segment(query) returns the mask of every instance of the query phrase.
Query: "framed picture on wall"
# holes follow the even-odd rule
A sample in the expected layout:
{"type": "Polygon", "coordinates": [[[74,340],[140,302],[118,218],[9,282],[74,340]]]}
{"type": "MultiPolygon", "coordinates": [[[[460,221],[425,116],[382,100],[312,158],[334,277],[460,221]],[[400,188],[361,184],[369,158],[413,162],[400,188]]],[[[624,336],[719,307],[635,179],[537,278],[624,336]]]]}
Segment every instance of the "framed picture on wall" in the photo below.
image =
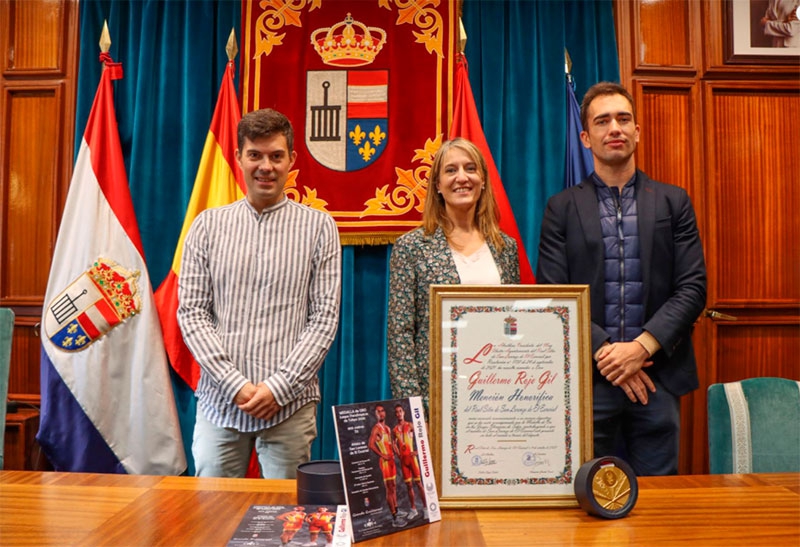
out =
{"type": "Polygon", "coordinates": [[[727,0],[725,15],[726,20],[725,31],[725,62],[729,64],[800,64],[800,0],[727,0]]]}
{"type": "Polygon", "coordinates": [[[433,465],[442,507],[464,508],[480,507],[576,506],[575,481],[579,466],[592,458],[592,412],[589,295],[588,285],[509,285],[487,286],[463,285],[431,285],[431,358],[430,415],[433,465]]]}

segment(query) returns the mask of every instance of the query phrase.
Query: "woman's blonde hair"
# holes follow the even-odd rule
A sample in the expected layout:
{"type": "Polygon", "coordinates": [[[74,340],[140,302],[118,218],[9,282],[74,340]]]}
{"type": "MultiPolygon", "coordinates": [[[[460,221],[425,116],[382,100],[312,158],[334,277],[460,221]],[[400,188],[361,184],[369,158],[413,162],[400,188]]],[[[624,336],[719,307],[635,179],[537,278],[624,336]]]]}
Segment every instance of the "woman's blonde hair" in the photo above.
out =
{"type": "Polygon", "coordinates": [[[499,227],[499,211],[494,197],[491,183],[489,179],[487,163],[480,150],[470,140],[459,137],[444,142],[436,153],[430,170],[428,188],[423,215],[422,224],[425,234],[430,235],[434,233],[437,227],[441,226],[446,236],[452,231],[453,227],[451,220],[447,217],[444,198],[438,191],[437,187],[446,155],[451,149],[456,148],[463,151],[479,166],[483,187],[475,209],[475,217],[472,221],[487,241],[491,243],[498,251],[504,249],[504,244],[499,227]]]}

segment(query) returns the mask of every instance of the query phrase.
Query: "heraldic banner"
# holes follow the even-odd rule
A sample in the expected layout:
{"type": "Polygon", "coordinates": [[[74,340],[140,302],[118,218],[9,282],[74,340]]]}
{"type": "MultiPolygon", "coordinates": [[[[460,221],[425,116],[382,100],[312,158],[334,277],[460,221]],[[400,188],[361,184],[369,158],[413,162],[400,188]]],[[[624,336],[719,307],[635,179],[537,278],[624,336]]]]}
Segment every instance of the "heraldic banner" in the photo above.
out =
{"type": "Polygon", "coordinates": [[[385,244],[420,224],[433,156],[447,133],[450,115],[457,28],[456,0],[243,0],[242,102],[245,113],[265,107],[283,112],[293,123],[298,157],[285,189],[288,198],[325,211],[335,217],[343,244],[385,244]]]}

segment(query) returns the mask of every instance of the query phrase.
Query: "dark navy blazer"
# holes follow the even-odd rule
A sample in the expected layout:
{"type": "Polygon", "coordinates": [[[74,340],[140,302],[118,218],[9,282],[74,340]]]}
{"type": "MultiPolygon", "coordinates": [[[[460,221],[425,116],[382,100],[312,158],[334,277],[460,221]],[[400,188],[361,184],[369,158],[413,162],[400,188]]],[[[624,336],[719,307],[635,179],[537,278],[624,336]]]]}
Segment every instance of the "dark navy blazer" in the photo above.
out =
{"type": "MultiPolygon", "coordinates": [[[[688,195],[682,188],[652,180],[642,171],[637,170],[636,192],[645,313],[644,328],[658,340],[662,349],[653,356],[654,365],[644,371],[655,377],[673,394],[679,396],[698,388],[697,366],[691,339],[692,326],[706,305],[706,267],[694,211],[688,195]]],[[[550,198],[545,211],[540,237],[537,282],[545,284],[588,284],[590,288],[593,354],[609,337],[604,328],[604,251],[596,190],[590,178],[577,185],[566,189],[550,198]]],[[[596,381],[600,378],[595,366],[596,381]]]]}

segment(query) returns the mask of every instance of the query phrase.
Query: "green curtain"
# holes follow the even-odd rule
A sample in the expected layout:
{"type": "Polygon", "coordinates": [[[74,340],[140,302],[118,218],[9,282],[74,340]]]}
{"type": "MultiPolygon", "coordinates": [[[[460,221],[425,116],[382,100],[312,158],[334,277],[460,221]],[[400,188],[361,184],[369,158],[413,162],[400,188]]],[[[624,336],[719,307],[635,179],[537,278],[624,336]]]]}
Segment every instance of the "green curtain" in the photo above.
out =
{"type": "Polygon", "coordinates": [[[543,212],[548,198],[564,188],[567,121],[564,50],[568,50],[573,62],[572,72],[576,85],[576,97],[580,100],[588,87],[601,80],[620,81],[611,0],[535,1],[503,1],[465,0],[463,12],[463,21],[467,38],[465,53],[469,65],[470,81],[486,137],[513,209],[526,250],[534,268],[538,257],[538,241],[543,212]]]}
{"type": "MultiPolygon", "coordinates": [[[[239,0],[84,0],[80,1],[80,54],[76,116],[76,154],[99,79],[98,43],[104,19],[108,21],[112,42],[110,55],[124,66],[125,78],[117,82],[115,99],[123,152],[150,275],[156,287],[169,271],[227,58],[224,49],[232,27],[241,42],[241,4],[239,0]]],[[[487,138],[514,210],[528,253],[535,265],[539,228],[546,198],[563,187],[566,122],[563,49],[570,49],[578,98],[591,84],[602,79],[619,80],[611,0],[581,1],[465,0],[462,16],[468,37],[466,53],[470,69],[470,79],[487,138]]],[[[312,459],[337,459],[331,405],[390,398],[386,359],[386,324],[390,246],[346,246],[343,255],[343,285],[341,319],[338,335],[320,373],[322,397],[318,415],[319,435],[312,448],[312,459]]],[[[190,451],[195,408],[193,393],[177,377],[173,379],[192,474],[194,469],[190,451]]]]}

